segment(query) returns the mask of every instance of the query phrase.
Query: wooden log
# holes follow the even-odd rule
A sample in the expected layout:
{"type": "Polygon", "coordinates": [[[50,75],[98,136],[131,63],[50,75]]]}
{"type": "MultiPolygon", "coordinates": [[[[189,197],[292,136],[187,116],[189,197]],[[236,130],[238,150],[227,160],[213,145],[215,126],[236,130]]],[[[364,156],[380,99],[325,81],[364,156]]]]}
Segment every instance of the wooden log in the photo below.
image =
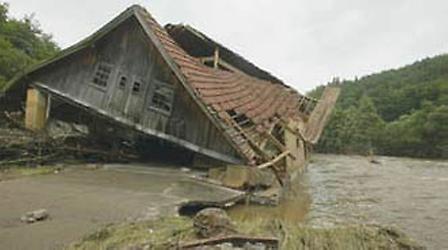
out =
{"type": "Polygon", "coordinates": [[[212,238],[184,243],[180,245],[180,249],[190,249],[202,246],[211,246],[226,243],[228,242],[234,245],[241,247],[246,243],[261,243],[265,245],[270,248],[278,249],[279,245],[279,241],[277,238],[269,237],[259,237],[240,235],[231,235],[229,236],[225,236],[212,238]]]}
{"type": "Polygon", "coordinates": [[[284,152],[277,156],[272,160],[270,161],[257,166],[258,169],[263,169],[271,166],[278,162],[282,159],[290,154],[290,151],[288,150],[284,152]]]}

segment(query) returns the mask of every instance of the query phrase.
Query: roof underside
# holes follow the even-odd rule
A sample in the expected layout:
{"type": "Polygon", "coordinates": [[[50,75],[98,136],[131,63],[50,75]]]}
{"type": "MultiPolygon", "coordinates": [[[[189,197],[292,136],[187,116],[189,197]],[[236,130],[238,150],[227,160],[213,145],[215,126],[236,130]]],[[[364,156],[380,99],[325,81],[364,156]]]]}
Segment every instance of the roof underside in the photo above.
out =
{"type": "Polygon", "coordinates": [[[249,61],[207,36],[201,32],[188,25],[184,25],[180,24],[176,25],[170,24],[166,24],[165,28],[170,36],[176,41],[176,43],[190,55],[197,58],[202,57],[211,57],[217,48],[219,51],[219,57],[225,61],[248,75],[261,79],[269,81],[273,83],[284,84],[281,80],[274,76],[270,73],[258,67],[249,61]]]}

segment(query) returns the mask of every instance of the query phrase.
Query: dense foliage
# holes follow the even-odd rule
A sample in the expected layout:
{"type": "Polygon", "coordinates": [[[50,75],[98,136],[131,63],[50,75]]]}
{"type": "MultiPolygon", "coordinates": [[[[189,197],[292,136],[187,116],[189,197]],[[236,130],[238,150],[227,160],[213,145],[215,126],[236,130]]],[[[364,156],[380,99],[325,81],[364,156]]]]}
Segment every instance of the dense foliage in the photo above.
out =
{"type": "MultiPolygon", "coordinates": [[[[401,156],[441,158],[448,158],[448,55],[442,55],[434,58],[428,58],[397,70],[391,70],[352,81],[346,81],[331,83],[339,85],[342,91],[334,112],[318,146],[318,151],[330,153],[347,153],[368,154],[372,152],[377,154],[401,156]]],[[[322,85],[309,94],[318,98],[323,89],[322,85]]]]}
{"type": "Polygon", "coordinates": [[[18,73],[25,70],[29,66],[35,63],[43,60],[55,54],[59,50],[50,35],[46,34],[39,28],[37,23],[33,20],[32,16],[28,16],[21,19],[12,18],[8,16],[8,5],[5,3],[0,3],[0,91],[9,79],[18,73]]]}

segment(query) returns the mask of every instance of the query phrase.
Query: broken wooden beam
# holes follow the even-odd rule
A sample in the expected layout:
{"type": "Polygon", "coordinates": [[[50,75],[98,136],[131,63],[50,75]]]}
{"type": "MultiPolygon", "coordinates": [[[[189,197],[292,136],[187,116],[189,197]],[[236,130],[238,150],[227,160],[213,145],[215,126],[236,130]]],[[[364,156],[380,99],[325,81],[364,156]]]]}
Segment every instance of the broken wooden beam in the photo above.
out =
{"type": "Polygon", "coordinates": [[[292,133],[299,138],[304,141],[306,141],[304,136],[302,134],[298,128],[296,129],[290,127],[287,121],[286,122],[283,118],[279,117],[280,122],[283,128],[287,130],[292,133]]]}
{"type": "Polygon", "coordinates": [[[278,162],[282,159],[289,155],[290,153],[290,151],[288,150],[280,154],[270,161],[267,162],[257,166],[258,169],[263,169],[271,166],[278,162]]]}
{"type": "MultiPolygon", "coordinates": [[[[271,134],[267,132],[263,133],[263,136],[266,136],[270,142],[271,141],[281,152],[287,151],[287,149],[285,145],[284,145],[276,138],[271,134]]],[[[291,153],[287,156],[290,157],[294,160],[296,159],[295,155],[291,153]]]]}
{"type": "Polygon", "coordinates": [[[181,244],[179,249],[192,249],[203,246],[210,246],[217,245],[225,243],[231,243],[237,247],[242,247],[246,243],[256,244],[257,243],[261,243],[270,249],[279,249],[279,242],[278,238],[270,237],[259,237],[240,235],[231,235],[229,236],[225,236],[206,239],[202,240],[198,240],[181,244]]]}

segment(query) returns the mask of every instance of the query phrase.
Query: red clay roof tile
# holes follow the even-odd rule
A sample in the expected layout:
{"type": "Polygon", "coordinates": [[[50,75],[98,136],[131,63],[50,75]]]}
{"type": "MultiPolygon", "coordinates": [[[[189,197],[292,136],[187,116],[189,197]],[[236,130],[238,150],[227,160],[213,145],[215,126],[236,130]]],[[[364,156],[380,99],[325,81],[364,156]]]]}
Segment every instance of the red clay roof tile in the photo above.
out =
{"type": "MultiPolygon", "coordinates": [[[[278,115],[284,118],[297,116],[301,115],[298,109],[299,93],[287,87],[270,83],[270,82],[239,73],[210,68],[200,62],[200,60],[190,56],[181,48],[176,43],[162,27],[145,11],[143,11],[144,20],[157,37],[164,48],[169,54],[178,66],[185,77],[188,83],[198,94],[199,99],[206,105],[218,112],[218,116],[225,125],[230,117],[226,111],[232,110],[245,115],[255,124],[256,131],[261,133],[267,130],[278,119],[274,116],[278,115]]],[[[240,141],[236,141],[243,139],[239,136],[231,135],[234,141],[241,147],[239,151],[248,157],[253,157],[253,153],[240,141]]]]}

